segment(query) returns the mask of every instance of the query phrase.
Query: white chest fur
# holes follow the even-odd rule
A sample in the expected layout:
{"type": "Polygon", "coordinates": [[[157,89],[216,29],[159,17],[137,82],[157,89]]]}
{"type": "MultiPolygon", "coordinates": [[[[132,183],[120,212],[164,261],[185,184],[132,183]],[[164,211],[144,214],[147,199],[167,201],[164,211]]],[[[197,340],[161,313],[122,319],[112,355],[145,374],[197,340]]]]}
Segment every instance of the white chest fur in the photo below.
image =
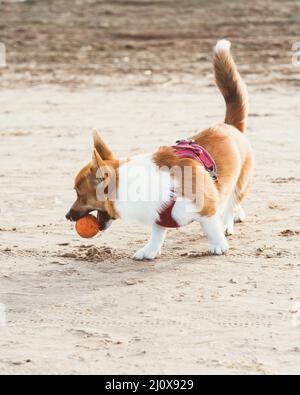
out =
{"type": "Polygon", "coordinates": [[[117,195],[116,208],[122,219],[127,222],[132,223],[139,223],[147,225],[152,224],[159,216],[158,211],[164,202],[168,200],[172,186],[172,181],[168,173],[160,171],[158,167],[153,162],[151,154],[138,156],[121,166],[119,170],[119,186],[117,195]]]}
{"type": "MultiPolygon", "coordinates": [[[[167,171],[161,171],[155,164],[152,159],[152,154],[138,156],[121,166],[119,170],[119,186],[117,195],[116,208],[121,218],[128,223],[139,223],[145,225],[152,225],[159,217],[159,211],[162,207],[170,198],[171,190],[175,189],[174,181],[167,171]]],[[[173,209],[172,215],[179,225],[184,225],[194,220],[197,215],[190,200],[186,199],[178,199],[173,209]]]]}

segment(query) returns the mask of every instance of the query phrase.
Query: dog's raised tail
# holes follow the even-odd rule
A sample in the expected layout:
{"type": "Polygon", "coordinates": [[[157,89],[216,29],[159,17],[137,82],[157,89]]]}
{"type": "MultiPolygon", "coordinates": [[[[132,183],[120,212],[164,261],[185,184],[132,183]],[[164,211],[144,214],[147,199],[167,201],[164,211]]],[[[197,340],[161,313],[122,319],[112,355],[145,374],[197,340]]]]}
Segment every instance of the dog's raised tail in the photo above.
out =
{"type": "Polygon", "coordinates": [[[244,132],[246,128],[246,123],[248,112],[248,102],[246,85],[241,78],[230,52],[231,42],[225,39],[218,41],[214,49],[214,56],[213,61],[216,84],[224,97],[226,104],[226,108],[225,123],[233,125],[242,132],[244,132]]]}

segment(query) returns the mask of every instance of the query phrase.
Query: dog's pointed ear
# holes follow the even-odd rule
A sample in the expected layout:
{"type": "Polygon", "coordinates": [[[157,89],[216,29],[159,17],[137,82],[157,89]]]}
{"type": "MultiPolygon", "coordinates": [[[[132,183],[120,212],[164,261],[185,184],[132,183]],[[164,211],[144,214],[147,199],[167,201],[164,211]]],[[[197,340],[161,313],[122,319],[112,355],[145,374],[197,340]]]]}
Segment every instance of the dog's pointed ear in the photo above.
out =
{"type": "Polygon", "coordinates": [[[93,168],[96,169],[100,168],[105,166],[105,162],[104,161],[99,154],[96,148],[93,149],[92,162],[93,168]]]}
{"type": "Polygon", "coordinates": [[[99,133],[95,128],[93,131],[93,133],[94,147],[97,151],[100,156],[103,160],[109,160],[114,158],[114,156],[111,150],[104,142],[99,133]]]}

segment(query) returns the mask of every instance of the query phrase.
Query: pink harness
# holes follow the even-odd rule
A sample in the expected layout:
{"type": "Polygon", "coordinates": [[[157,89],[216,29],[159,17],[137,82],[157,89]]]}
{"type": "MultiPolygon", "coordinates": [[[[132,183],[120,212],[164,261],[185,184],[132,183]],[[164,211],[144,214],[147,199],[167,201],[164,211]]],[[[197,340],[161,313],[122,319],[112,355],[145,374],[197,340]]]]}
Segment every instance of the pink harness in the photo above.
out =
{"type": "MultiPolygon", "coordinates": [[[[176,156],[183,158],[190,158],[199,162],[209,173],[213,179],[213,180],[217,181],[217,170],[215,162],[211,155],[201,145],[195,144],[193,140],[184,140],[176,141],[176,145],[172,146],[175,152],[176,156]]],[[[170,200],[159,212],[159,218],[156,222],[158,225],[169,228],[177,228],[181,226],[173,219],[172,215],[172,211],[177,199],[175,194],[172,190],[170,193],[170,200]]]]}

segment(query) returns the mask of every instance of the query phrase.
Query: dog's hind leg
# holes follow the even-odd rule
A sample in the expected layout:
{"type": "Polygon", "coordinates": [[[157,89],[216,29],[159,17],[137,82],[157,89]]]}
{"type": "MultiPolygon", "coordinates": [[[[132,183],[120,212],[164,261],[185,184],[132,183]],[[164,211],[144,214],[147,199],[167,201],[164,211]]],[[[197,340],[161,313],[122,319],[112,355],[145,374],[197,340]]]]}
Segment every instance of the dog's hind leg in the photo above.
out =
{"type": "Polygon", "coordinates": [[[241,204],[237,204],[235,211],[234,221],[235,223],[239,223],[244,222],[245,218],[246,218],[246,214],[241,204]]]}
{"type": "Polygon", "coordinates": [[[227,240],[224,234],[222,222],[220,217],[218,213],[210,217],[201,217],[200,222],[203,229],[208,238],[209,244],[209,252],[216,255],[220,255],[226,252],[229,248],[227,240]]]}
{"type": "Polygon", "coordinates": [[[235,194],[236,198],[236,204],[235,209],[234,222],[238,223],[239,222],[244,222],[246,215],[244,210],[241,205],[241,203],[244,199],[251,185],[253,173],[253,156],[249,155],[250,156],[246,159],[241,171],[239,178],[237,182],[235,194]]]}
{"type": "Polygon", "coordinates": [[[223,214],[223,218],[224,230],[226,235],[230,235],[234,234],[234,212],[237,204],[236,199],[235,192],[232,192],[226,203],[223,214]]]}

